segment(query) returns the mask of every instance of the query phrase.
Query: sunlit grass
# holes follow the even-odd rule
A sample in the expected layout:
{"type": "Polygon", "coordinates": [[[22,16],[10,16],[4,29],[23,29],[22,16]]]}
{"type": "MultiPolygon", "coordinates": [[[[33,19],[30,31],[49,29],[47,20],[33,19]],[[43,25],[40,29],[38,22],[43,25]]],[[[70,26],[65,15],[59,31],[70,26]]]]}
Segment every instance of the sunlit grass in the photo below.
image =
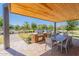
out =
{"type": "Polygon", "coordinates": [[[0,44],[4,43],[3,42],[3,35],[0,35],[0,44]]]}
{"type": "Polygon", "coordinates": [[[21,33],[17,35],[24,40],[29,40],[27,39],[31,38],[32,35],[28,33],[21,33]]]}

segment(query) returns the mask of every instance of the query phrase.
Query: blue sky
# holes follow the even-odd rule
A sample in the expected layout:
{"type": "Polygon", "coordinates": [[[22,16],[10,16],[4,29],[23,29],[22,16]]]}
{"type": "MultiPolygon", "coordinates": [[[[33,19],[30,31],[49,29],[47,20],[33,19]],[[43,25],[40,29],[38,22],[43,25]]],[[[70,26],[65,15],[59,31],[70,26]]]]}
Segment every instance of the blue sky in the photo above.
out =
{"type": "MultiPolygon", "coordinates": [[[[10,13],[10,19],[9,17],[10,21],[9,20],[10,24],[15,25],[20,25],[20,26],[24,24],[24,22],[28,22],[30,24],[33,22],[39,24],[46,24],[47,25],[52,24],[53,26],[53,22],[46,21],[34,18],[23,16],[15,14],[10,13]]],[[[0,16],[3,16],[3,6],[2,5],[4,4],[0,4],[0,16]]],[[[65,22],[61,22],[56,24],[58,25],[56,26],[62,26],[66,24],[65,22]]]]}

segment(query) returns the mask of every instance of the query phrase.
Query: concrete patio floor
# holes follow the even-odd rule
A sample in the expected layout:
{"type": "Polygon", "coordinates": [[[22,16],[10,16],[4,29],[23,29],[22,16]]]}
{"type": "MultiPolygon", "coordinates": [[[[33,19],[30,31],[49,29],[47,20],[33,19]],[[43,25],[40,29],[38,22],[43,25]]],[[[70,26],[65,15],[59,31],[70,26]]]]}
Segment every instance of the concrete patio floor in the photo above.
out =
{"type": "Polygon", "coordinates": [[[43,54],[45,51],[45,46],[44,48],[45,44],[43,43],[37,43],[29,44],[29,45],[26,43],[20,38],[15,34],[11,34],[13,35],[10,35],[10,42],[11,48],[6,50],[4,50],[4,47],[2,43],[0,46],[0,55],[3,56],[13,56],[11,55],[18,56],[24,56],[31,55],[29,56],[34,55],[38,55],[36,56],[43,54]]]}
{"type": "Polygon", "coordinates": [[[66,57],[66,55],[71,56],[79,56],[79,51],[78,53],[79,47],[79,40],[73,40],[73,42],[74,46],[69,50],[68,54],[62,53],[57,49],[55,49],[55,48],[51,50],[48,46],[46,51],[45,48],[45,43],[44,42],[34,43],[28,45],[27,43],[26,43],[20,38],[15,34],[11,34],[13,35],[10,35],[10,39],[11,43],[9,44],[11,44],[11,48],[10,48],[6,50],[4,50],[4,47],[2,43],[0,46],[0,56],[61,56],[65,55],[66,57]]]}

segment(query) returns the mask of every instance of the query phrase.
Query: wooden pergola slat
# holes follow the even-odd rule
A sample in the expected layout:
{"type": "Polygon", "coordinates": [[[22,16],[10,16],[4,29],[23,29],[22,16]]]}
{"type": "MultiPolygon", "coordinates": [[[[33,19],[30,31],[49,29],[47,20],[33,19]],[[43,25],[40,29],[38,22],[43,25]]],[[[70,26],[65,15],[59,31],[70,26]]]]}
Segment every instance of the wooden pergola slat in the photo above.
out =
{"type": "Polygon", "coordinates": [[[44,20],[46,20],[54,22],[60,22],[70,20],[78,20],[79,19],[79,15],[78,17],[79,13],[79,6],[78,8],[79,4],[75,4],[71,3],[72,4],[65,3],[59,4],[61,3],[55,4],[57,3],[11,3],[9,6],[9,10],[13,13],[14,13],[26,16],[37,18],[44,20]]]}

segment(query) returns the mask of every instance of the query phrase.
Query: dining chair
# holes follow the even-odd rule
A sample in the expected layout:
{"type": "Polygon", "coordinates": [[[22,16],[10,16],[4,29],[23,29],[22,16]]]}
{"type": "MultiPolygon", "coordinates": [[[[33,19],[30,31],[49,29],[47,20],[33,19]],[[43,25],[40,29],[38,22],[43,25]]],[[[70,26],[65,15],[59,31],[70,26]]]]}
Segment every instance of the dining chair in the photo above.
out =
{"type": "Polygon", "coordinates": [[[46,49],[48,45],[51,49],[52,46],[52,43],[51,38],[46,38],[45,41],[45,50],[48,50],[46,49]]]}
{"type": "Polygon", "coordinates": [[[58,47],[59,45],[62,53],[63,48],[65,48],[66,55],[68,52],[71,39],[70,37],[66,37],[68,38],[59,44],[58,43],[58,47]]]}
{"type": "Polygon", "coordinates": [[[52,50],[54,46],[55,47],[59,42],[58,42],[54,40],[50,38],[52,37],[47,37],[45,40],[45,51],[48,45],[52,50]]]}

